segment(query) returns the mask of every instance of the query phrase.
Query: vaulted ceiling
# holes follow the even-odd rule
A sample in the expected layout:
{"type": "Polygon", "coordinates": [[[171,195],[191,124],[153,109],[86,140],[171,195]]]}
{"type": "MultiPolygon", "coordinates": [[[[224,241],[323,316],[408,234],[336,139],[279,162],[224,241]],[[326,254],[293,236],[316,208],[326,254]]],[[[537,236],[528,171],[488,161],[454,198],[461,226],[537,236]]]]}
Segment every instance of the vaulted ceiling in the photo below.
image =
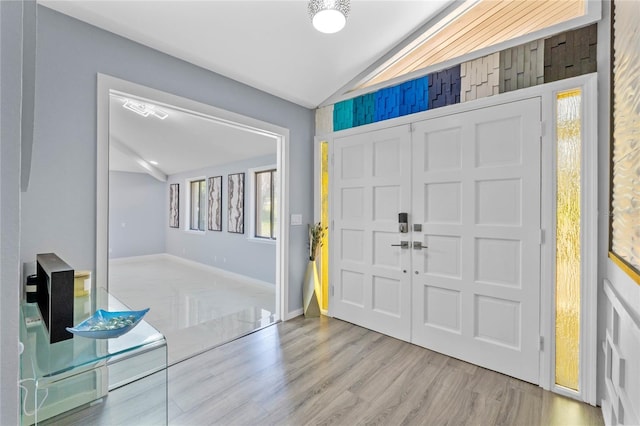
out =
{"type": "MultiPolygon", "coordinates": [[[[37,0],[40,4],[150,47],[308,108],[314,108],[352,89],[373,86],[482,48],[532,32],[580,15],[584,12],[584,0],[351,0],[351,9],[345,29],[335,34],[323,34],[312,28],[305,0],[276,1],[272,0],[37,0]]],[[[264,147],[250,135],[238,130],[234,134],[201,118],[174,111],[170,120],[137,117],[112,99],[112,108],[120,117],[111,135],[130,148],[128,166],[121,152],[113,154],[112,165],[123,170],[141,169],[134,159],[166,156],[164,173],[169,174],[184,170],[190,149],[181,150],[179,158],[174,154],[162,154],[161,141],[172,135],[173,139],[192,142],[201,150],[212,150],[208,158],[215,158],[218,164],[239,160],[251,153],[264,154],[264,147]],[[248,149],[231,152],[223,146],[215,147],[215,141],[230,140],[246,142],[248,149]],[[181,137],[176,123],[189,123],[181,137]],[[159,153],[151,151],[153,145],[159,153]]],[[[188,162],[202,168],[197,155],[188,162]]]]}
{"type": "Polygon", "coordinates": [[[267,0],[250,1],[242,0],[225,1],[151,0],[39,0],[40,4],[251,86],[309,108],[318,106],[413,32],[446,8],[463,0],[444,0],[410,1],[400,0],[352,1],[346,28],[337,34],[321,34],[312,27],[308,14],[306,0],[271,1],[267,0]]]}

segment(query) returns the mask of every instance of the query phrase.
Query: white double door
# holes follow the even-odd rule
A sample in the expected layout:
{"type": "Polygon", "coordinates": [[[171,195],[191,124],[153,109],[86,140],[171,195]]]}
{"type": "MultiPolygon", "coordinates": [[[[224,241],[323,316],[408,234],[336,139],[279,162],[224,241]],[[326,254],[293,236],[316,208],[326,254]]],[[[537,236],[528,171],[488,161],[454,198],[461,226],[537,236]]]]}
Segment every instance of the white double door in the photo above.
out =
{"type": "Polygon", "coordinates": [[[397,127],[334,139],[332,266],[333,294],[331,312],[336,317],[511,376],[535,383],[539,381],[540,246],[540,98],[535,98],[456,114],[397,127]],[[408,233],[399,232],[398,213],[408,213],[408,233]]]}

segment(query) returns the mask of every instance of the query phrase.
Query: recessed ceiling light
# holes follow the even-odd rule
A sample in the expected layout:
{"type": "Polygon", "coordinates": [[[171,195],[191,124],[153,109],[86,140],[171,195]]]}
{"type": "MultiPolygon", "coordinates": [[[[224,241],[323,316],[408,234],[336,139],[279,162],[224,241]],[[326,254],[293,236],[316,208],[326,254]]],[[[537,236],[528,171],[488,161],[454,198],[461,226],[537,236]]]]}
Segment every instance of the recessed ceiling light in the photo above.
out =
{"type": "Polygon", "coordinates": [[[158,165],[158,162],[154,160],[149,160],[149,163],[153,165],[158,165]]]}

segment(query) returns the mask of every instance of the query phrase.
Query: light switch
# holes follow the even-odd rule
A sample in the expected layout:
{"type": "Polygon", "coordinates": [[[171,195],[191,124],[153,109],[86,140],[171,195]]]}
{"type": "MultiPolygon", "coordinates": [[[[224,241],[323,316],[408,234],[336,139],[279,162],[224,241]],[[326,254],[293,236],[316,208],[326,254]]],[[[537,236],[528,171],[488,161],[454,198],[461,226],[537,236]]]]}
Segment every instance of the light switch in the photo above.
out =
{"type": "Polygon", "coordinates": [[[302,225],[302,215],[300,214],[292,214],[291,216],[291,220],[290,222],[292,226],[297,225],[302,225]]]}

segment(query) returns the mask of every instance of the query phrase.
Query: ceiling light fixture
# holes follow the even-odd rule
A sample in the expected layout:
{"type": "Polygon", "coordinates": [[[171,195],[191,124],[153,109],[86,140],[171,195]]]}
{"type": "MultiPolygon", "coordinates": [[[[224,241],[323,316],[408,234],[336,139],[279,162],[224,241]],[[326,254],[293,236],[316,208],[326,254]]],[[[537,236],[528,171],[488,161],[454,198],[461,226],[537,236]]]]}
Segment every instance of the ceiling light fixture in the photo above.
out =
{"type": "Polygon", "coordinates": [[[134,101],[130,99],[126,99],[123,105],[124,108],[134,112],[144,117],[149,117],[147,116],[152,115],[162,120],[166,119],[168,117],[168,113],[162,110],[155,107],[155,105],[151,105],[134,101]]]}
{"type": "Polygon", "coordinates": [[[314,27],[319,31],[325,33],[335,33],[343,29],[346,23],[346,19],[350,10],[349,0],[309,0],[308,11],[314,27]]]}

